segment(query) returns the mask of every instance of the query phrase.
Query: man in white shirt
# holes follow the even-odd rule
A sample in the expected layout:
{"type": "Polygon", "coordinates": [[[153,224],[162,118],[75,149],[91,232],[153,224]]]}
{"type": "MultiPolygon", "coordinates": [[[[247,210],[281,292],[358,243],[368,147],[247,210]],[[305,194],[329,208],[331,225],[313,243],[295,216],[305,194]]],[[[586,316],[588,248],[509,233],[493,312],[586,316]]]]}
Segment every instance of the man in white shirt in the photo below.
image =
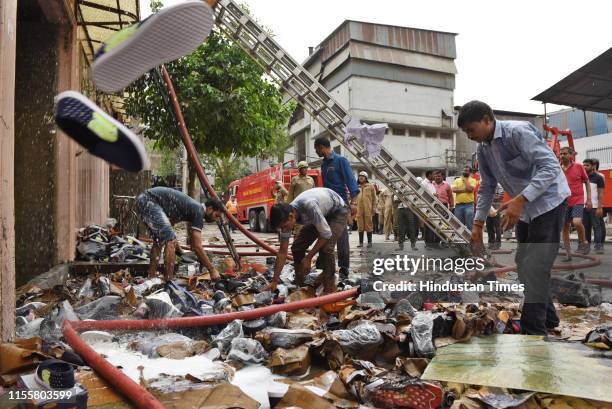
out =
{"type": "MultiPolygon", "coordinates": [[[[420,184],[435,197],[437,198],[436,189],[433,183],[435,170],[428,170],[425,175],[425,179],[420,184]]],[[[427,248],[435,246],[439,239],[433,231],[426,225],[424,225],[424,231],[425,247],[427,248]]]]}

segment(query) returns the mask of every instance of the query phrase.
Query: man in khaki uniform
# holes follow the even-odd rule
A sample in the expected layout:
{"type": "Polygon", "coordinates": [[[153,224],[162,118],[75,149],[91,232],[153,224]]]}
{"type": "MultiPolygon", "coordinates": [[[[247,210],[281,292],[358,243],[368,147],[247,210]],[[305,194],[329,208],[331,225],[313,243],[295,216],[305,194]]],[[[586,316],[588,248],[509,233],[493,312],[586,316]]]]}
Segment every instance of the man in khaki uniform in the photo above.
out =
{"type": "Polygon", "coordinates": [[[298,195],[307,190],[311,189],[315,187],[315,183],[312,177],[307,175],[308,169],[308,163],[305,161],[300,161],[298,164],[298,170],[299,174],[293,177],[290,184],[287,202],[291,203],[298,195]]]}
{"type": "MultiPolygon", "coordinates": [[[[290,185],[288,195],[287,202],[290,203],[302,193],[307,190],[311,189],[315,187],[315,183],[313,178],[307,175],[308,169],[308,163],[305,161],[300,161],[298,164],[298,170],[299,174],[293,177],[290,185]]],[[[293,231],[294,237],[297,236],[302,227],[303,226],[299,224],[295,224],[293,231]]]]}
{"type": "Polygon", "coordinates": [[[393,224],[393,193],[386,187],[381,191],[379,200],[381,201],[381,218],[383,226],[383,231],[385,236],[385,240],[390,240],[390,235],[392,230],[393,224]]]}
{"type": "Polygon", "coordinates": [[[367,233],[368,242],[367,246],[368,248],[372,247],[373,216],[375,211],[376,201],[376,192],[374,186],[368,182],[368,173],[364,171],[359,173],[358,179],[358,183],[360,187],[360,192],[357,197],[357,222],[359,237],[359,245],[356,247],[363,247],[364,231],[367,233]]]}

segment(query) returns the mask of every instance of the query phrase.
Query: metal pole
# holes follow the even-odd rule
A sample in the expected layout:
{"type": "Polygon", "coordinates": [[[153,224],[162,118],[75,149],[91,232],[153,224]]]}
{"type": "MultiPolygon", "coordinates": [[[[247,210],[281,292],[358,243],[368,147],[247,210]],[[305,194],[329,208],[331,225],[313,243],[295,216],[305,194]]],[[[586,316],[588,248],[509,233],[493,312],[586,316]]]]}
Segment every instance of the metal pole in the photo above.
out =
{"type": "Polygon", "coordinates": [[[588,126],[587,121],[586,110],[583,109],[584,122],[585,126],[585,136],[589,136],[588,131],[588,126]]]}

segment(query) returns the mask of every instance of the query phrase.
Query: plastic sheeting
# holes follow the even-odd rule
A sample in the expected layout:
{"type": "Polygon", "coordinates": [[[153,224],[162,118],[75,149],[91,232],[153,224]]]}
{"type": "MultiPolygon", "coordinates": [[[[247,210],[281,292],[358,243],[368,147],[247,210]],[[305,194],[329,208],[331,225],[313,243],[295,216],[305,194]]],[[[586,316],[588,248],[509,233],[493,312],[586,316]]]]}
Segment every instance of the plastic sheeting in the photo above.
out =
{"type": "Polygon", "coordinates": [[[612,389],[609,384],[612,377],[612,362],[581,344],[553,342],[546,341],[540,336],[498,335],[484,338],[472,338],[468,343],[459,343],[438,349],[436,355],[423,374],[422,379],[536,391],[612,402],[612,389]]]}

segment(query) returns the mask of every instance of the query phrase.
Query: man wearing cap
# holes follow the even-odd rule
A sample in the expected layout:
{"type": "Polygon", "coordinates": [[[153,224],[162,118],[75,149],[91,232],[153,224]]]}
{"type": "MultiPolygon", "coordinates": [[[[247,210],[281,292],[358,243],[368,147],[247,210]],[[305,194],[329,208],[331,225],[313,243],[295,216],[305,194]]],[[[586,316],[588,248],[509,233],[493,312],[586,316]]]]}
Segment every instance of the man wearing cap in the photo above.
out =
{"type": "MultiPolygon", "coordinates": [[[[293,177],[291,181],[289,189],[287,202],[291,202],[298,196],[305,191],[311,189],[315,187],[315,183],[313,178],[307,175],[308,171],[308,163],[305,161],[300,161],[298,164],[298,175],[293,177]]],[[[303,226],[296,224],[293,232],[296,237],[303,226]]]]}
{"type": "Polygon", "coordinates": [[[305,161],[300,161],[298,164],[298,175],[293,177],[291,180],[287,201],[290,203],[299,195],[303,192],[310,189],[314,188],[315,184],[313,178],[307,175],[308,171],[308,163],[305,161]]]}
{"type": "Polygon", "coordinates": [[[373,216],[375,211],[376,201],[376,194],[374,186],[369,183],[367,172],[361,171],[358,176],[358,183],[360,187],[360,192],[356,198],[357,204],[357,222],[359,238],[359,245],[356,247],[363,247],[364,235],[364,230],[367,234],[368,243],[367,246],[368,248],[372,247],[373,216]]]}
{"type": "Polygon", "coordinates": [[[178,244],[173,225],[178,222],[190,222],[190,238],[191,248],[197,255],[201,265],[205,266],[210,273],[212,279],[219,279],[219,274],[210,261],[203,249],[201,231],[205,222],[213,222],[219,219],[223,210],[223,203],[217,199],[210,199],[205,204],[201,204],[182,192],[166,187],[156,187],[147,190],[136,198],[135,210],[148,228],[153,239],[153,243],[148,272],[149,277],[156,277],[158,262],[163,248],[164,250],[164,278],[169,281],[173,278],[175,259],[175,250],[178,244]]]}

